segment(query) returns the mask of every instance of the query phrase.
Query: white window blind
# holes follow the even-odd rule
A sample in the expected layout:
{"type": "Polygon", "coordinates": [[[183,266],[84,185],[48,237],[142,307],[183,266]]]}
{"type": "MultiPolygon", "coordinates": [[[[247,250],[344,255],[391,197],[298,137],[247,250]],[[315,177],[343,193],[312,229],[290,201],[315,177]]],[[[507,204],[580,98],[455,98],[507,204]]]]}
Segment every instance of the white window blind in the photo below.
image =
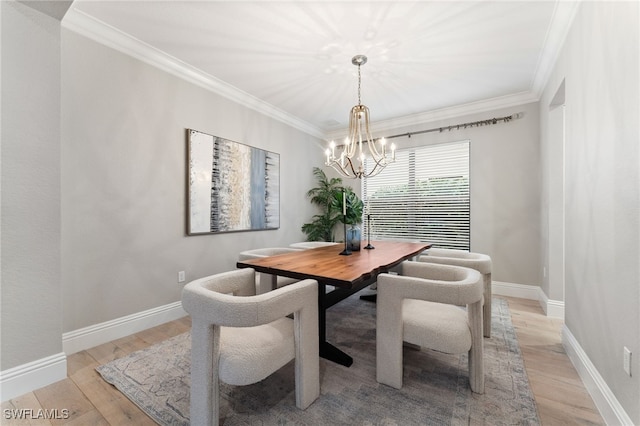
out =
{"type": "Polygon", "coordinates": [[[470,202],[469,179],[469,140],[457,142],[419,147],[396,151],[396,162],[389,165],[376,177],[364,179],[362,187],[362,199],[365,205],[363,222],[365,237],[369,233],[367,215],[370,215],[371,233],[371,240],[398,238],[433,243],[435,247],[470,250],[470,202]]]}

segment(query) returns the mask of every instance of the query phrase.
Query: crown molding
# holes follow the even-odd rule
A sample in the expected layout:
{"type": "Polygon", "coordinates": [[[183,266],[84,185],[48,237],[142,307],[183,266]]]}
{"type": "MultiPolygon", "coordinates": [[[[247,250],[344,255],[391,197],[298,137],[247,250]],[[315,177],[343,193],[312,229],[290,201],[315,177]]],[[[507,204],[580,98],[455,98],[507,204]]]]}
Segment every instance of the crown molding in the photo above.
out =
{"type": "Polygon", "coordinates": [[[541,97],[543,91],[547,83],[556,62],[564,45],[565,41],[582,0],[574,1],[557,1],[555,5],[552,18],[545,39],[540,57],[538,62],[532,83],[531,91],[541,97]]]}
{"type": "Polygon", "coordinates": [[[324,132],[315,126],[290,114],[198,69],[115,28],[76,9],[71,7],[62,21],[62,26],[67,29],[139,60],[237,103],[297,129],[310,135],[320,138],[324,138],[324,132]]]}
{"type": "MultiPolygon", "coordinates": [[[[345,128],[323,130],[309,123],[196,68],[117,29],[78,10],[72,6],[62,21],[62,26],[70,30],[180,78],[315,137],[327,140],[341,138],[346,132],[345,128]]],[[[379,133],[405,127],[526,104],[539,101],[559,55],[581,1],[557,1],[545,39],[544,47],[539,59],[534,77],[529,91],[479,101],[395,118],[376,122],[371,125],[372,131],[379,133]]]]}
{"type": "MultiPolygon", "coordinates": [[[[375,133],[381,133],[387,131],[394,131],[400,128],[443,120],[505,108],[517,106],[539,101],[539,96],[532,92],[528,91],[515,94],[444,108],[439,109],[371,123],[371,131],[375,133]]],[[[339,139],[344,137],[347,132],[346,128],[335,130],[326,133],[326,139],[339,139]]]]}

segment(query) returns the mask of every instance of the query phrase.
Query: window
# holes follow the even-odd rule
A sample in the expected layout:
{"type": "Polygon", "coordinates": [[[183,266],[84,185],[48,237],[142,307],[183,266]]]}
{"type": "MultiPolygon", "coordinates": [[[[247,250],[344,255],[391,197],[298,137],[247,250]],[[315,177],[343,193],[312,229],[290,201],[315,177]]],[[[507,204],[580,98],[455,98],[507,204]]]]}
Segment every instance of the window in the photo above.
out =
{"type": "Polygon", "coordinates": [[[412,148],[396,151],[396,162],[389,165],[378,175],[372,178],[364,179],[362,187],[362,199],[365,205],[363,226],[367,236],[367,213],[371,217],[371,239],[389,239],[394,238],[411,239],[433,243],[434,247],[470,250],[470,202],[469,179],[469,140],[464,141],[412,148]]]}

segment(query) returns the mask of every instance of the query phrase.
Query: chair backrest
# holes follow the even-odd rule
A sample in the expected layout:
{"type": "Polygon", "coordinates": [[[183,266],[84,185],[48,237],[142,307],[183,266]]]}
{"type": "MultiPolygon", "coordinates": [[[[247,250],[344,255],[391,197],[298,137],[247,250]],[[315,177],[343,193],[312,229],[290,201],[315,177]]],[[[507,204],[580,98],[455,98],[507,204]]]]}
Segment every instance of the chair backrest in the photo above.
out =
{"type": "MultiPolygon", "coordinates": [[[[241,252],[238,257],[238,261],[242,261],[272,256],[294,252],[299,252],[303,249],[283,248],[275,247],[277,248],[266,248],[254,249],[241,252]]],[[[272,276],[265,273],[256,274],[257,293],[261,294],[269,291],[273,289],[272,276]]],[[[296,279],[279,276],[276,279],[276,287],[278,288],[300,281],[296,279]]]]}
{"type": "Polygon", "coordinates": [[[255,273],[253,269],[247,268],[222,273],[201,278],[190,282],[182,290],[182,306],[195,320],[203,320],[209,323],[225,326],[251,326],[255,325],[250,318],[255,307],[241,303],[256,295],[256,286],[255,273]]]}
{"type": "MultiPolygon", "coordinates": [[[[316,282],[312,280],[304,280],[277,290],[278,293],[255,294],[256,283],[254,270],[250,268],[244,268],[218,274],[191,281],[182,290],[182,304],[185,311],[189,313],[195,321],[202,321],[216,325],[234,327],[252,327],[270,322],[294,312],[300,300],[293,303],[296,293],[302,294],[302,288],[312,287],[311,291],[317,295],[316,282]]],[[[311,296],[312,304],[317,302],[311,296]]]]}
{"type": "Polygon", "coordinates": [[[432,248],[428,250],[426,255],[420,256],[419,260],[422,262],[445,264],[472,268],[478,271],[482,274],[487,274],[491,273],[492,265],[491,259],[487,254],[476,253],[460,250],[448,249],[432,248]]]}
{"type": "Polygon", "coordinates": [[[307,249],[336,245],[340,244],[335,242],[313,241],[306,241],[308,242],[303,242],[293,243],[289,245],[289,247],[301,249],[307,249]]]}
{"type": "Polygon", "coordinates": [[[458,305],[464,305],[474,303],[483,299],[483,283],[480,273],[473,269],[461,267],[410,261],[404,261],[402,265],[401,276],[408,281],[414,281],[414,288],[408,290],[404,297],[458,305]],[[416,277],[420,280],[411,280],[416,277]]]}
{"type": "Polygon", "coordinates": [[[275,247],[273,248],[263,248],[248,250],[239,253],[238,258],[240,261],[271,256],[293,252],[301,251],[298,249],[281,247],[275,247]]]}

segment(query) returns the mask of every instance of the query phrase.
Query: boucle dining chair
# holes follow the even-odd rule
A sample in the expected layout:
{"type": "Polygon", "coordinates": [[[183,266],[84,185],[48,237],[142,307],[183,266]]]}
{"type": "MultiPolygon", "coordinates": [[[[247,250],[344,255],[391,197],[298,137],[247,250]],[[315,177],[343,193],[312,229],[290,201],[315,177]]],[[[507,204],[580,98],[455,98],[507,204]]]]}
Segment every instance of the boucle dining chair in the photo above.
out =
{"type": "Polygon", "coordinates": [[[482,321],[482,303],[483,293],[482,278],[478,271],[467,268],[410,261],[404,261],[402,265],[401,275],[385,274],[378,275],[377,321],[376,328],[376,376],[378,382],[400,389],[403,381],[403,341],[417,346],[451,354],[468,353],[469,379],[471,390],[476,393],[484,393],[484,375],[482,321]],[[467,310],[461,309],[459,305],[467,305],[467,310]]]}
{"type": "Polygon", "coordinates": [[[483,275],[484,294],[483,311],[483,336],[489,338],[491,334],[492,302],[492,262],[490,256],[484,254],[452,249],[432,248],[428,250],[427,254],[419,257],[418,261],[433,263],[465,267],[475,269],[483,275]]]}
{"type": "MultiPolygon", "coordinates": [[[[248,250],[239,253],[238,260],[241,261],[259,258],[300,251],[301,249],[273,247],[275,248],[264,248],[248,250]]],[[[258,273],[256,275],[257,293],[260,294],[272,290],[272,276],[268,274],[258,273]]],[[[297,282],[297,279],[279,276],[276,278],[277,282],[276,288],[278,288],[297,282]]]]}
{"type": "Polygon", "coordinates": [[[255,273],[253,269],[241,269],[205,277],[188,283],[182,291],[182,305],[192,318],[191,340],[192,346],[190,420],[192,425],[217,425],[219,421],[219,381],[232,385],[247,385],[261,381],[295,358],[295,385],[296,407],[306,409],[320,394],[317,284],[316,280],[304,280],[264,294],[255,295],[255,273]],[[286,317],[293,313],[293,319],[286,317]]]}

